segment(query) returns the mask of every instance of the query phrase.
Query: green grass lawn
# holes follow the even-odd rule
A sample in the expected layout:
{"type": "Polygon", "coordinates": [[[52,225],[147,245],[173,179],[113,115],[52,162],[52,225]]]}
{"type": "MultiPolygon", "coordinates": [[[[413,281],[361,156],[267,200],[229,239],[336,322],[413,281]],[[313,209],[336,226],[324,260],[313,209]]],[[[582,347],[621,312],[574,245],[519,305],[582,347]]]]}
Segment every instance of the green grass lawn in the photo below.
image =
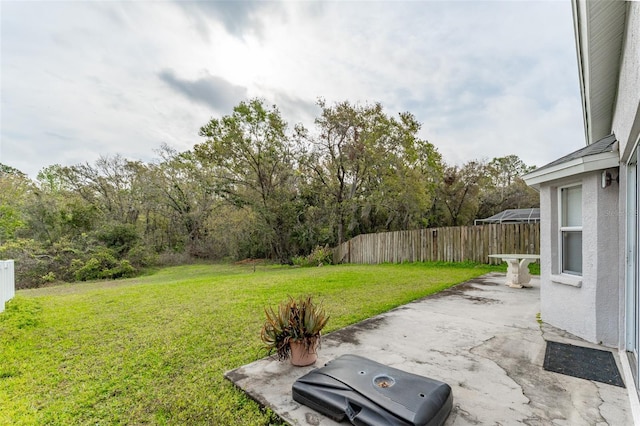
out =
{"type": "Polygon", "coordinates": [[[310,294],[322,301],[331,318],[326,331],[332,331],[495,269],[487,266],[420,264],[342,265],[317,268],[298,268],[272,266],[226,265],[195,265],[167,268],[150,275],[128,280],[95,282],[19,291],[0,316],[0,424],[175,424],[262,425],[278,422],[271,413],[262,411],[259,406],[222,377],[224,372],[263,357],[259,336],[264,306],[276,304],[287,297],[310,294]]]}

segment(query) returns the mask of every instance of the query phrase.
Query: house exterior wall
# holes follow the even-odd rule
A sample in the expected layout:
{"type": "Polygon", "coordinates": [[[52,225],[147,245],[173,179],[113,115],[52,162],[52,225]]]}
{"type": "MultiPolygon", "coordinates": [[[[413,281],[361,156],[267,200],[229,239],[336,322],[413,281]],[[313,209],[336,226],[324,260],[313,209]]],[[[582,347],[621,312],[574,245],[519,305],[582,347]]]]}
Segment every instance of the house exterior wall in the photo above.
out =
{"type": "Polygon", "coordinates": [[[619,262],[618,249],[618,188],[615,182],[607,188],[601,188],[601,172],[592,172],[563,180],[545,183],[540,187],[541,217],[541,316],[543,321],[595,343],[602,343],[609,346],[617,346],[619,330],[619,303],[618,266],[619,262]],[[582,204],[583,272],[582,277],[567,276],[560,273],[560,247],[558,191],[560,187],[576,183],[582,184],[582,204]]]}
{"type": "Polygon", "coordinates": [[[618,143],[611,146],[606,160],[587,171],[583,168],[589,159],[593,163],[599,159],[585,155],[580,160],[550,163],[555,168],[531,172],[525,179],[529,185],[539,186],[541,214],[541,315],[543,321],[590,341],[628,351],[619,358],[626,376],[632,383],[627,383],[635,423],[640,425],[640,405],[637,400],[640,390],[640,325],[637,321],[640,309],[640,178],[640,2],[601,2],[594,0],[573,0],[574,20],[587,143],[596,143],[612,133],[618,143]],[[558,188],[573,183],[582,183],[582,236],[583,266],[581,279],[559,273],[560,265],[558,188]],[[602,171],[594,168],[607,168],[613,179],[610,186],[602,188],[602,171]]]}
{"type": "Polygon", "coordinates": [[[619,341],[617,345],[618,349],[626,349],[626,326],[626,309],[628,301],[627,298],[627,279],[634,279],[628,276],[628,270],[631,266],[627,261],[633,254],[629,247],[630,244],[628,232],[628,223],[631,219],[628,215],[627,211],[629,207],[628,202],[627,192],[631,184],[628,179],[630,171],[625,162],[621,161],[619,169],[619,182],[618,221],[618,249],[619,253],[618,268],[618,285],[619,303],[618,328],[619,341]]]}
{"type": "Polygon", "coordinates": [[[596,233],[596,241],[593,247],[597,247],[597,258],[595,278],[596,298],[596,341],[611,347],[618,347],[621,337],[619,326],[622,321],[618,312],[624,309],[624,304],[620,304],[620,291],[624,292],[624,288],[619,285],[621,276],[619,272],[620,259],[624,259],[625,248],[620,243],[624,244],[624,239],[618,240],[619,223],[622,219],[618,213],[619,185],[614,179],[619,174],[619,169],[613,169],[609,170],[613,179],[611,186],[602,189],[601,180],[601,172],[595,175],[597,181],[595,185],[597,202],[596,233]]]}
{"type": "MultiPolygon", "coordinates": [[[[552,258],[556,258],[558,254],[557,247],[552,244],[552,223],[556,224],[558,220],[557,211],[557,192],[554,186],[548,184],[544,184],[539,187],[540,207],[540,216],[541,220],[540,225],[540,291],[541,319],[545,322],[560,328],[563,328],[561,321],[563,317],[560,313],[560,307],[556,307],[558,301],[555,297],[557,293],[551,283],[552,258]]],[[[558,228],[554,226],[554,232],[558,228]]]]}
{"type": "Polygon", "coordinates": [[[612,125],[612,130],[620,144],[621,159],[625,163],[630,156],[640,133],[640,27],[640,2],[629,2],[627,6],[627,14],[626,31],[623,48],[617,95],[612,125]]]}
{"type": "MultiPolygon", "coordinates": [[[[634,150],[640,135],[640,2],[629,2],[627,6],[626,30],[622,54],[617,95],[612,124],[612,130],[620,144],[621,165],[620,170],[620,185],[618,211],[622,213],[619,222],[619,276],[618,291],[619,299],[618,308],[619,348],[626,347],[625,329],[626,325],[627,285],[627,275],[629,266],[626,259],[629,234],[626,216],[635,217],[634,207],[629,205],[627,198],[628,188],[635,188],[635,182],[628,182],[627,165],[634,150]]],[[[637,263],[637,258],[628,260],[637,263]]]]}

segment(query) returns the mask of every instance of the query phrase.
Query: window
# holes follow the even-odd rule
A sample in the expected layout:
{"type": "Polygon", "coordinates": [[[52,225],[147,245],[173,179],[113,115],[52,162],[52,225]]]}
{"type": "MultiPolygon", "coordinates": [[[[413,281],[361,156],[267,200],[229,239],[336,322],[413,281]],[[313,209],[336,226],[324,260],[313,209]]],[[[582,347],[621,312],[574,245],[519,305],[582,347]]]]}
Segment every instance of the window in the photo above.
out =
{"type": "Polygon", "coordinates": [[[582,275],[582,187],[578,185],[569,187],[561,188],[560,195],[560,213],[561,267],[562,273],[574,275],[582,275]]]}

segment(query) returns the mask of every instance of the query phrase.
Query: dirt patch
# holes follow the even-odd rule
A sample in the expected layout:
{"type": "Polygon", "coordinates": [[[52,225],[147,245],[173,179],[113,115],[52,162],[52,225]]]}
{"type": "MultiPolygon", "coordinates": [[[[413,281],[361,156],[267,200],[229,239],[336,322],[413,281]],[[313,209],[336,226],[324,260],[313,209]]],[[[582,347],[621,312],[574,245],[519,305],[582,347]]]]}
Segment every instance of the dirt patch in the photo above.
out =
{"type": "Polygon", "coordinates": [[[356,345],[360,344],[357,334],[363,331],[375,330],[380,327],[386,320],[386,318],[381,316],[377,316],[346,327],[328,334],[326,339],[336,340],[341,343],[347,343],[356,345]]]}
{"type": "Polygon", "coordinates": [[[248,376],[240,371],[240,369],[236,369],[226,372],[224,375],[224,377],[233,383],[237,383],[247,378],[248,376]]]}
{"type": "Polygon", "coordinates": [[[426,297],[429,299],[437,299],[445,297],[456,296],[462,297],[477,304],[487,304],[502,303],[500,300],[468,294],[469,291],[481,292],[485,290],[475,285],[489,285],[493,286],[498,285],[490,281],[478,278],[471,281],[465,282],[454,286],[442,291],[426,297]]]}
{"type": "Polygon", "coordinates": [[[479,285],[486,286],[498,286],[499,284],[497,283],[495,279],[497,277],[493,276],[482,276],[477,278],[473,280],[473,282],[479,285]]]}
{"type": "Polygon", "coordinates": [[[473,286],[471,281],[465,282],[454,286],[447,289],[431,295],[426,297],[429,299],[437,299],[445,297],[454,296],[452,295],[464,296],[467,291],[475,290],[476,291],[484,291],[481,289],[473,286]]]}
{"type": "Polygon", "coordinates": [[[476,304],[486,304],[503,303],[499,300],[495,299],[476,296],[472,296],[467,294],[462,294],[461,296],[466,299],[471,301],[476,304]]]}

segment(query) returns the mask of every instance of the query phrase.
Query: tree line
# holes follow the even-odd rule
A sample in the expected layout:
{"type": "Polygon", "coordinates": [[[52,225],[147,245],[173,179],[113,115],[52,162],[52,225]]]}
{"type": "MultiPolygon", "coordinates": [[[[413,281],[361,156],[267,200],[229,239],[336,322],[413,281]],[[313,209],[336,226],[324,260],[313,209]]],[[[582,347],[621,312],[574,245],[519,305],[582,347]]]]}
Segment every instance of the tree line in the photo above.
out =
{"type": "Polygon", "coordinates": [[[183,153],[163,144],[157,151],[157,160],[148,163],[130,160],[118,155],[100,157],[96,162],[69,166],[51,165],[41,170],[33,181],[20,171],[0,163],[0,258],[15,258],[19,284],[23,287],[61,280],[69,281],[130,276],[149,265],[185,262],[192,259],[229,259],[266,258],[285,263],[310,254],[316,247],[332,247],[359,234],[430,227],[467,225],[508,208],[538,207],[538,194],[523,183],[519,176],[534,169],[514,155],[448,166],[434,145],[418,136],[421,125],[409,111],[391,117],[379,103],[362,105],[346,101],[329,105],[320,99],[320,113],[312,130],[299,125],[290,128],[276,107],[267,105],[261,99],[252,99],[239,103],[230,115],[212,119],[200,129],[201,141],[183,153]]]}

